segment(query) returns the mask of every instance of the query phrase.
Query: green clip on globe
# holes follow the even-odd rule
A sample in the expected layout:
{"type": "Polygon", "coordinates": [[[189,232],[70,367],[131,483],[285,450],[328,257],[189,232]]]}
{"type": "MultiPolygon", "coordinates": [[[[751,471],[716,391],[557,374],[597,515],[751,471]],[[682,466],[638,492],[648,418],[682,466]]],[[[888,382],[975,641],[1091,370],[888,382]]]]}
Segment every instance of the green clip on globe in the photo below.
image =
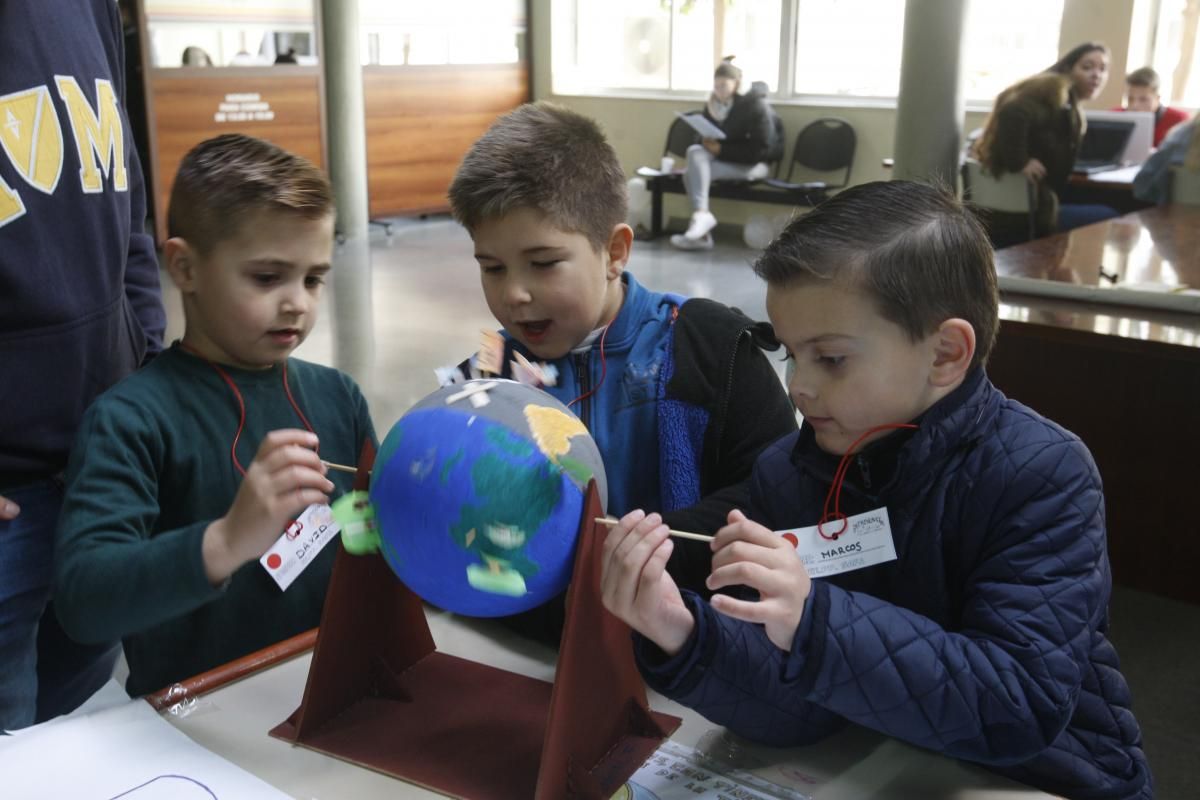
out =
{"type": "Polygon", "coordinates": [[[331,509],[333,517],[340,527],[342,544],[347,551],[354,555],[364,555],[379,552],[381,540],[376,530],[376,522],[374,509],[371,505],[368,491],[353,491],[344,495],[332,504],[331,509]]]}
{"type": "Polygon", "coordinates": [[[563,591],[569,581],[588,482],[595,478],[603,502],[607,491],[602,459],[585,426],[559,401],[532,386],[505,380],[480,380],[441,388],[415,405],[391,429],[380,448],[372,472],[369,492],[352,492],[333,504],[334,516],[342,528],[343,546],[354,555],[380,552],[393,571],[410,589],[432,604],[460,614],[487,617],[511,615],[541,604],[563,591]]]}

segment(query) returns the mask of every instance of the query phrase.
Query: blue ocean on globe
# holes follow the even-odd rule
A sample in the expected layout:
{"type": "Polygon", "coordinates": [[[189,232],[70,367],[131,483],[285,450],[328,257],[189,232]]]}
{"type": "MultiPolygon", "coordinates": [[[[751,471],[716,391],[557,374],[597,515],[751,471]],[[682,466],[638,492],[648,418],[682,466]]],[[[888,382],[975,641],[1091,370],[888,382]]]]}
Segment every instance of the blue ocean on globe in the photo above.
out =
{"type": "Polygon", "coordinates": [[[370,497],[379,524],[380,550],[390,567],[411,590],[432,604],[463,615],[490,617],[514,614],[542,604],[564,590],[570,578],[584,498],[582,489],[560,462],[551,458],[531,439],[473,409],[439,404],[411,410],[394,426],[382,444],[372,474],[370,497]]]}

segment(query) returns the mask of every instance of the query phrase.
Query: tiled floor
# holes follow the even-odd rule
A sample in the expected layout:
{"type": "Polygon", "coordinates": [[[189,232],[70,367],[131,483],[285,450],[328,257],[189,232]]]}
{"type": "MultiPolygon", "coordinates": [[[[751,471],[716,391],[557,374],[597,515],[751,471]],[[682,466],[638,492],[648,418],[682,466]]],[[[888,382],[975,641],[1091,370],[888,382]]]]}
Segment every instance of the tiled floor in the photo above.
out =
{"type": "MultiPolygon", "coordinates": [[[[314,332],[296,354],[301,358],[337,366],[355,377],[366,392],[381,439],[406,409],[436,387],[434,367],[457,363],[477,347],[480,329],[496,327],[483,299],[469,236],[450,219],[437,217],[426,220],[397,220],[390,238],[374,230],[367,254],[339,248],[331,288],[314,332]]],[[[1200,779],[1195,765],[1200,746],[1200,608],[1137,592],[1118,590],[1114,593],[1112,637],[1122,655],[1157,780],[1160,800],[1200,797],[1200,779]]],[[[765,319],[765,287],[750,268],[756,254],[737,241],[721,241],[711,252],[683,253],[671,248],[665,238],[652,242],[636,241],[629,269],[649,288],[711,298],[739,307],[754,319],[765,319]]],[[[183,333],[178,294],[168,282],[163,289],[168,309],[168,339],[183,333]]]]}

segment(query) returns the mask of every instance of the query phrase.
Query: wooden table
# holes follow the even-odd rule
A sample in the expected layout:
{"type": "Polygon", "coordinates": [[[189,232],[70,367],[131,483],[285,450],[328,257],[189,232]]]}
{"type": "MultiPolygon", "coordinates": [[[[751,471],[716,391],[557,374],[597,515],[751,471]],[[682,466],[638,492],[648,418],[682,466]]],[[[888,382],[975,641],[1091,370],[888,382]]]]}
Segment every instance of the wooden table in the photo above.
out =
{"type": "MultiPolygon", "coordinates": [[[[872,797],[882,800],[920,797],[930,800],[1034,800],[1052,796],[1017,784],[975,766],[937,755],[852,725],[814,747],[784,749],[757,747],[729,737],[695,713],[652,693],[649,699],[653,707],[684,718],[683,725],[672,737],[675,742],[717,753],[773,782],[790,785],[820,800],[872,797]]],[[[304,654],[216,690],[201,698],[190,716],[165,715],[169,721],[198,743],[297,798],[435,798],[433,792],[268,736],[267,731],[290,714],[299,704],[307,677],[309,656],[304,654]]],[[[522,639],[494,622],[466,619],[429,608],[426,613],[438,650],[545,680],[553,680],[555,655],[551,649],[522,639]]]]}
{"type": "Polygon", "coordinates": [[[1130,213],[1153,205],[1132,196],[1132,185],[1137,173],[1140,169],[1140,164],[1103,172],[1088,174],[1072,174],[1065,189],[1061,194],[1060,201],[1064,203],[1097,204],[1106,205],[1122,213],[1130,213]]]}
{"type": "MultiPolygon", "coordinates": [[[[1078,434],[1093,452],[1105,484],[1110,555],[1116,583],[1200,604],[1200,586],[1194,568],[1200,561],[1200,528],[1193,501],[1200,441],[1200,315],[1035,296],[1001,290],[1001,334],[987,369],[993,381],[1005,392],[1078,434]]],[[[998,274],[1097,287],[1114,281],[1178,283],[1200,288],[1200,208],[1157,207],[996,252],[998,274]]]]}

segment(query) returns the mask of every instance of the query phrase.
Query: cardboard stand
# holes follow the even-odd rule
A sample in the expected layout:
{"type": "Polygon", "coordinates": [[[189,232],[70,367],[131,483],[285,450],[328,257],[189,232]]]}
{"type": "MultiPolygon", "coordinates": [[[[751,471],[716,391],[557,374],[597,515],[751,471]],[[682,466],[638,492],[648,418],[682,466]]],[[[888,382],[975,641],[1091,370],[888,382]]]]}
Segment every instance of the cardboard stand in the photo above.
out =
{"type": "MultiPolygon", "coordinates": [[[[634,664],[629,628],[602,608],[599,596],[603,528],[591,521],[602,512],[594,484],[587,492],[554,684],[436,651],[420,599],[398,580],[380,556],[352,557],[339,546],[302,704],[272,735],[455,797],[552,800],[558,798],[608,799],[680,723],[679,718],[649,710],[642,680],[634,664]]],[[[358,465],[363,489],[375,454],[368,444],[358,465]]]]}

